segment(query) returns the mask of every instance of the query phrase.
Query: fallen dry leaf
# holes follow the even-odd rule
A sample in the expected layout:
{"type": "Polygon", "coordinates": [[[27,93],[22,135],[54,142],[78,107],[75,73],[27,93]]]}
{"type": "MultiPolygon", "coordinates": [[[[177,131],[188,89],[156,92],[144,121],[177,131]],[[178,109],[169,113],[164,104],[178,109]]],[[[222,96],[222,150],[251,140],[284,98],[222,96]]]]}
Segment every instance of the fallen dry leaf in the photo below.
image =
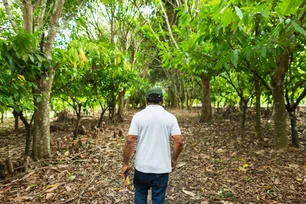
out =
{"type": "Polygon", "coordinates": [[[28,201],[33,199],[33,197],[27,196],[18,196],[20,197],[14,198],[15,203],[16,202],[21,202],[28,201]]]}
{"type": "Polygon", "coordinates": [[[185,162],[184,162],[177,164],[177,166],[175,167],[179,168],[184,166],[188,163],[185,162]]]}
{"type": "Polygon", "coordinates": [[[190,196],[193,197],[196,195],[196,194],[190,191],[188,191],[183,188],[182,190],[185,194],[190,196]]]}
{"type": "Polygon", "coordinates": [[[64,184],[65,183],[56,183],[58,184],[48,185],[46,188],[48,189],[44,192],[46,193],[49,193],[55,190],[60,186],[64,184]]]}

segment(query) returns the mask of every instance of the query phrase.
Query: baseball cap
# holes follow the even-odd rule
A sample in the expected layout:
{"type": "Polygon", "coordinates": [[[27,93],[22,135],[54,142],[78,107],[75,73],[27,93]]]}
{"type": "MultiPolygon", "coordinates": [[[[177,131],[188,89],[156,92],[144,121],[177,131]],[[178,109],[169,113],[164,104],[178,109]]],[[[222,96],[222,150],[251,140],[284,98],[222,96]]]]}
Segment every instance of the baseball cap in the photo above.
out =
{"type": "Polygon", "coordinates": [[[146,93],[146,98],[153,99],[161,99],[163,96],[163,92],[161,88],[159,87],[155,87],[148,89],[146,93]]]}

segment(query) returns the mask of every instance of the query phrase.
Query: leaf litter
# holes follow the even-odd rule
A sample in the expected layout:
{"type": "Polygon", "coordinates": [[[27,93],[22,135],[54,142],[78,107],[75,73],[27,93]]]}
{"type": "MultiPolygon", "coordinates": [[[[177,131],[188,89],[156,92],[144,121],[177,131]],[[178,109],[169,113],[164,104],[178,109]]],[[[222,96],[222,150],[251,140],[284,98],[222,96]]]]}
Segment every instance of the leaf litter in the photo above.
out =
{"type": "MultiPolygon", "coordinates": [[[[256,141],[253,130],[254,118],[249,118],[244,129],[240,128],[240,117],[238,113],[215,118],[211,125],[198,123],[198,114],[184,111],[170,110],[177,116],[181,127],[184,139],[184,149],[178,161],[177,168],[170,176],[169,185],[167,190],[166,203],[280,203],[306,203],[306,166],[305,133],[306,125],[299,121],[301,148],[297,149],[292,147],[279,151],[273,150],[273,133],[271,124],[262,119],[262,129],[263,141],[256,141]]],[[[81,136],[78,141],[73,141],[69,122],[65,123],[51,123],[61,127],[60,130],[52,133],[52,157],[38,162],[30,161],[27,172],[18,171],[12,176],[0,181],[0,203],[133,203],[134,190],[133,183],[133,174],[130,175],[129,185],[125,185],[121,177],[122,151],[125,140],[125,136],[119,136],[118,132],[122,130],[126,135],[133,112],[127,115],[128,120],[120,124],[108,123],[103,129],[91,128],[97,121],[93,119],[83,119],[83,124],[88,130],[86,134],[81,136]]],[[[7,128],[0,132],[0,163],[5,157],[10,157],[17,168],[21,166],[24,147],[24,131],[20,130],[16,131],[7,128]]]]}

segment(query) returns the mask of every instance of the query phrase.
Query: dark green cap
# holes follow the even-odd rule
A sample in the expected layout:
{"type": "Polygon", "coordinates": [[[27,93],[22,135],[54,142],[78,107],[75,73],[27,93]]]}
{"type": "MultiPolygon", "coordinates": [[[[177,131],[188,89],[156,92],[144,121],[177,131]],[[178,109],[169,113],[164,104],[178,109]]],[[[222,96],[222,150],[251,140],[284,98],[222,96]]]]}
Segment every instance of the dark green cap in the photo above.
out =
{"type": "Polygon", "coordinates": [[[146,93],[146,98],[155,99],[161,99],[163,96],[163,92],[161,88],[159,87],[155,87],[148,89],[146,93]]]}

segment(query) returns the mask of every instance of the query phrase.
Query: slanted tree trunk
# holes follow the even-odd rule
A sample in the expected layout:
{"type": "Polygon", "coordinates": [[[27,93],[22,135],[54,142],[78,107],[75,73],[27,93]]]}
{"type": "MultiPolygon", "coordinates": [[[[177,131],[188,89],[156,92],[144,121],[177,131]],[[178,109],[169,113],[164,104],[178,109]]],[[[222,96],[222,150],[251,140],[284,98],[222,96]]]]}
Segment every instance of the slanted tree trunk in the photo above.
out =
{"type": "Polygon", "coordinates": [[[255,110],[256,114],[255,119],[256,123],[255,124],[255,130],[256,138],[262,140],[261,133],[261,103],[260,105],[261,96],[260,85],[258,77],[255,76],[255,95],[256,99],[255,106],[255,110]]]}
{"type": "Polygon", "coordinates": [[[277,149],[287,148],[288,146],[287,127],[287,115],[285,106],[284,95],[284,78],[286,73],[288,69],[289,61],[289,53],[288,51],[284,51],[280,57],[280,60],[278,65],[272,77],[271,83],[272,87],[272,94],[274,102],[274,115],[273,119],[274,123],[274,147],[277,149]]]}
{"type": "Polygon", "coordinates": [[[210,77],[205,75],[203,75],[202,77],[201,75],[202,89],[202,104],[201,113],[200,122],[209,123],[212,121],[212,110],[210,96],[210,77]]]}
{"type": "Polygon", "coordinates": [[[34,120],[33,115],[30,121],[29,123],[26,118],[24,116],[22,111],[20,111],[19,114],[19,116],[21,120],[25,126],[26,132],[26,139],[25,152],[25,156],[31,156],[31,138],[32,128],[33,118],[34,120]]]}
{"type": "Polygon", "coordinates": [[[18,121],[19,123],[19,119],[18,112],[16,110],[12,110],[14,111],[12,112],[14,117],[14,129],[17,130],[18,130],[19,126],[18,121]]]}
{"type": "Polygon", "coordinates": [[[108,108],[105,108],[101,107],[101,111],[98,123],[98,127],[97,125],[98,128],[102,127],[103,118],[105,113],[107,109],[108,108]]]}

